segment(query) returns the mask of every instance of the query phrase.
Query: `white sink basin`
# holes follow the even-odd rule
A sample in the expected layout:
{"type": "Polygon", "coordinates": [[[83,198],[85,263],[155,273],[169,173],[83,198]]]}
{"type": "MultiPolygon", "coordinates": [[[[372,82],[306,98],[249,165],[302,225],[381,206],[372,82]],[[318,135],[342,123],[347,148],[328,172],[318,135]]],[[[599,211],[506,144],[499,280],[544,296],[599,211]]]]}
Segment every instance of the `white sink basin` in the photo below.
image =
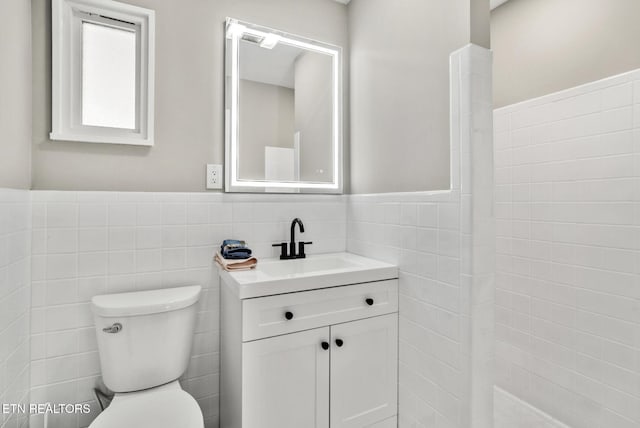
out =
{"type": "Polygon", "coordinates": [[[293,275],[307,274],[314,272],[341,270],[353,269],[359,266],[351,262],[340,254],[329,257],[311,257],[304,259],[287,260],[267,263],[261,266],[263,274],[275,277],[283,277],[293,275]]]}
{"type": "Polygon", "coordinates": [[[391,279],[399,277],[397,266],[348,253],[329,254],[308,256],[304,259],[285,260],[273,259],[261,259],[255,269],[247,271],[228,272],[221,270],[221,277],[240,299],[337,286],[391,279]]]}

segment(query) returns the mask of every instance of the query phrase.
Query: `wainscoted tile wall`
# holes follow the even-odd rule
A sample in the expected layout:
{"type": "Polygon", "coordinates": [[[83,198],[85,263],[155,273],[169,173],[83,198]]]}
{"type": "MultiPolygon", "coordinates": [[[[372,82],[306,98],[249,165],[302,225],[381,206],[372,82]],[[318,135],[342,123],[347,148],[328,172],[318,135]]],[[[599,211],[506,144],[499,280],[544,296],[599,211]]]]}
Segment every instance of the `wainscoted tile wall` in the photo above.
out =
{"type": "MultiPolygon", "coordinates": [[[[29,254],[30,196],[28,191],[18,190],[0,189],[0,403],[29,405],[29,317],[30,305],[29,254]]],[[[5,428],[27,427],[28,423],[28,416],[17,411],[6,415],[0,408],[0,427],[5,428]]]]}
{"type": "Polygon", "coordinates": [[[351,195],[349,199],[347,248],[350,252],[398,264],[400,268],[400,332],[399,427],[492,427],[493,401],[493,269],[494,229],[492,207],[493,182],[491,105],[491,53],[472,44],[451,55],[452,87],[452,191],[386,194],[382,195],[351,195]]]}
{"type": "MultiPolygon", "coordinates": [[[[33,201],[32,278],[32,337],[31,372],[32,402],[89,402],[94,410],[90,415],[49,417],[49,428],[86,427],[98,413],[92,390],[99,378],[100,369],[92,317],[89,302],[93,295],[200,283],[205,290],[201,299],[191,364],[181,384],[200,402],[208,427],[218,427],[218,374],[219,284],[212,258],[222,238],[235,237],[247,240],[258,257],[277,256],[270,244],[289,240],[289,224],[294,217],[300,217],[305,225],[304,240],[313,241],[308,253],[340,252],[346,249],[346,205],[344,196],[281,195],[239,195],[171,193],[50,192],[36,191],[31,193],[33,201]]],[[[36,428],[43,426],[43,418],[33,417],[31,427],[36,428]]]]}
{"type": "Polygon", "coordinates": [[[569,90],[500,109],[495,111],[495,140],[497,243],[497,284],[496,307],[497,368],[498,385],[574,428],[628,428],[640,426],[640,85],[640,70],[569,90]]]}
{"type": "Polygon", "coordinates": [[[460,277],[460,192],[451,192],[416,194],[354,195],[349,201],[348,251],[400,265],[400,316],[399,427],[461,426],[463,387],[463,362],[461,358],[460,277]]]}

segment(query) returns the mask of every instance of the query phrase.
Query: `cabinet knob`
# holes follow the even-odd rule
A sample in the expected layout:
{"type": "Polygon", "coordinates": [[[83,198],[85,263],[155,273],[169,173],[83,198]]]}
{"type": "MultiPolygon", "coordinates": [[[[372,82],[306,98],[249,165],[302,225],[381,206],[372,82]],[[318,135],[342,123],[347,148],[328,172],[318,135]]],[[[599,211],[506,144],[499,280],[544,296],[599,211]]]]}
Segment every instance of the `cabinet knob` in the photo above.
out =
{"type": "Polygon", "coordinates": [[[372,306],[374,303],[374,299],[372,298],[366,298],[365,301],[368,304],[366,305],[372,306]]]}
{"type": "Polygon", "coordinates": [[[329,344],[328,342],[323,341],[321,344],[322,349],[327,350],[328,350],[330,345],[329,344]]]}
{"type": "Polygon", "coordinates": [[[338,347],[342,347],[344,343],[342,339],[336,339],[335,342],[338,347]]]}
{"type": "Polygon", "coordinates": [[[292,312],[288,311],[286,312],[285,313],[285,317],[288,321],[289,320],[293,319],[294,316],[292,312]]]}

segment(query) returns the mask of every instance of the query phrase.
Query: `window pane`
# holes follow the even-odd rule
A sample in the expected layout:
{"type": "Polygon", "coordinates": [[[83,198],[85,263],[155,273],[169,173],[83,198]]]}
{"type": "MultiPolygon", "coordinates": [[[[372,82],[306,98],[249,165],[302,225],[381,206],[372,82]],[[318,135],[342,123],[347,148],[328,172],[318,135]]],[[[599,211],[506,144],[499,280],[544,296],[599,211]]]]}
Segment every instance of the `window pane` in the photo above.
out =
{"type": "Polygon", "coordinates": [[[82,30],[83,35],[82,58],[82,125],[132,129],[136,129],[136,32],[83,21],[82,30]]]}

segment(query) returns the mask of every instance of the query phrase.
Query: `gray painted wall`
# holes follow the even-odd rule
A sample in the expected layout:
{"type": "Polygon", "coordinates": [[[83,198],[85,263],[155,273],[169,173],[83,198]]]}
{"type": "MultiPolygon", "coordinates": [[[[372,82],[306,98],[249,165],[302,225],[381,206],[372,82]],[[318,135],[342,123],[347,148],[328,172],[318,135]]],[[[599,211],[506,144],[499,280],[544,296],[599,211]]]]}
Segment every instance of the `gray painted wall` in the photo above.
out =
{"type": "Polygon", "coordinates": [[[512,0],[492,11],[491,16],[491,38],[494,55],[494,105],[500,107],[604,78],[640,67],[640,26],[637,21],[640,16],[640,0],[512,0]]]}
{"type": "Polygon", "coordinates": [[[31,6],[29,1],[23,0],[1,0],[0,5],[0,15],[3,19],[0,28],[0,171],[0,187],[28,189],[31,185],[31,22],[31,6]]]}
{"type": "Polygon", "coordinates": [[[449,131],[449,54],[470,42],[470,0],[404,0],[400,1],[378,0],[352,0],[349,6],[349,21],[351,49],[351,193],[401,192],[448,189],[450,180],[449,131]]]}
{"type": "Polygon", "coordinates": [[[489,49],[491,48],[490,31],[490,15],[491,9],[490,0],[470,0],[470,39],[471,43],[489,49]]]}
{"type": "Polygon", "coordinates": [[[151,148],[112,145],[49,141],[51,115],[50,108],[50,0],[32,0],[33,18],[34,111],[33,116],[33,187],[37,189],[149,191],[205,191],[205,163],[223,163],[224,141],[223,103],[224,91],[224,50],[223,25],[225,17],[229,16],[346,47],[348,38],[346,6],[333,1],[319,0],[125,0],[130,3],[154,9],[156,14],[156,145],[151,148]]]}

